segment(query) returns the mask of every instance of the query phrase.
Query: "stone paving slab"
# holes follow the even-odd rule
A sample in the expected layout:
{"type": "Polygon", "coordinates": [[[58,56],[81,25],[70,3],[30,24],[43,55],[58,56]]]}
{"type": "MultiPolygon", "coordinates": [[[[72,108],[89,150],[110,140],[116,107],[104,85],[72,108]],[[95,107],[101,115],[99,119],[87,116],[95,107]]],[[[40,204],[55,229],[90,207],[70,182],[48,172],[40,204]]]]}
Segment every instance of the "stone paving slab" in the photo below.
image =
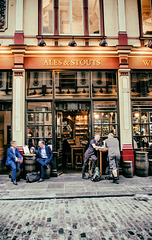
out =
{"type": "Polygon", "coordinates": [[[63,174],[55,178],[46,179],[44,182],[40,183],[34,182],[36,183],[26,183],[26,181],[22,179],[18,182],[18,186],[14,186],[8,177],[9,176],[4,176],[0,175],[0,199],[30,199],[35,198],[33,199],[40,198],[44,199],[47,198],[60,198],[75,197],[96,196],[122,196],[129,195],[131,196],[137,194],[145,194],[152,195],[152,176],[146,177],[139,177],[135,176],[132,178],[126,178],[120,174],[120,179],[118,185],[112,183],[112,180],[102,180],[98,182],[93,182],[90,180],[85,180],[81,178],[81,173],[76,174],[63,174]]]}
{"type": "Polygon", "coordinates": [[[152,196],[147,197],[143,196],[141,197],[124,197],[120,198],[116,197],[110,198],[111,197],[103,198],[89,198],[63,199],[37,200],[18,200],[14,201],[8,200],[9,201],[1,200],[0,203],[0,240],[51,240],[55,239],[60,240],[132,240],[152,240],[152,196]]]}

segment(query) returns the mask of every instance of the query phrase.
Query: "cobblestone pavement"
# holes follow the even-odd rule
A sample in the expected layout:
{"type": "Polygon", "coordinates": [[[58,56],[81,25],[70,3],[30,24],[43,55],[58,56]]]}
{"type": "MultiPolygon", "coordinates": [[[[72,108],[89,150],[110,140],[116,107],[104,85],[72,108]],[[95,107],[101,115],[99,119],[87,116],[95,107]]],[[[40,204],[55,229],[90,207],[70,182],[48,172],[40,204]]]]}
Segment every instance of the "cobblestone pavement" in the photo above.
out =
{"type": "Polygon", "coordinates": [[[8,239],[13,240],[51,240],[55,239],[64,240],[81,240],[79,239],[88,240],[120,240],[132,239],[143,240],[152,240],[152,196],[142,195],[143,196],[125,197],[88,198],[59,199],[41,200],[0,200],[0,239],[4,240],[8,239]]]}

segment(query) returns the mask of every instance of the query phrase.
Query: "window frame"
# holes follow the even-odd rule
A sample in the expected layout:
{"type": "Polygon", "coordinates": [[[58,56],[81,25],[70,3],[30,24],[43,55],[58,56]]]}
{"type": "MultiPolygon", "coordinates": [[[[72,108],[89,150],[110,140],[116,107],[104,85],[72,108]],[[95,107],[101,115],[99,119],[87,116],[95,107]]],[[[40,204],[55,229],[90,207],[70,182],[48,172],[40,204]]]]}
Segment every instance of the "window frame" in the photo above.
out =
{"type": "Polygon", "coordinates": [[[99,6],[99,33],[93,34],[90,33],[90,28],[89,21],[90,23],[89,18],[89,1],[90,1],[92,0],[88,0],[88,28],[89,36],[100,36],[102,31],[101,26],[102,22],[101,24],[101,1],[103,0],[99,1],[101,0],[98,0],[99,6]]]}
{"type": "Polygon", "coordinates": [[[69,34],[65,33],[65,34],[60,32],[60,0],[58,2],[59,6],[58,4],[59,14],[59,22],[58,20],[59,24],[59,35],[64,36],[68,36],[66,35],[73,36],[82,36],[80,35],[84,36],[84,31],[85,33],[84,26],[84,1],[82,0],[82,17],[83,33],[81,34],[73,34],[73,20],[72,5],[72,0],[68,0],[69,2],[69,9],[70,11],[69,16],[70,28],[70,32],[69,34]]]}
{"type": "MultiPolygon", "coordinates": [[[[42,1],[41,16],[42,16],[42,29],[41,30],[42,31],[42,35],[51,36],[54,35],[54,31],[56,30],[54,28],[56,28],[54,27],[54,21],[55,21],[55,18],[54,18],[54,7],[56,7],[54,6],[54,0],[51,1],[53,2],[53,19],[52,19],[52,26],[53,26],[53,30],[52,33],[43,33],[43,2],[42,1]]],[[[43,0],[42,0],[43,1],[43,0]]]]}
{"type": "MultiPolygon", "coordinates": [[[[147,34],[144,34],[143,31],[143,27],[142,12],[142,7],[141,0],[138,0],[138,8],[139,22],[140,37],[141,40],[148,39],[152,39],[152,33],[151,35],[147,34]]],[[[151,15],[152,13],[152,0],[150,0],[151,4],[151,15]]],[[[152,16],[151,17],[152,19],[152,16]]]]}
{"type": "MultiPolygon", "coordinates": [[[[98,0],[99,2],[99,21],[100,33],[98,34],[89,34],[89,17],[88,0],[82,0],[83,4],[82,11],[82,18],[83,30],[83,34],[74,34],[75,37],[78,38],[84,39],[87,41],[86,37],[91,38],[95,38],[99,39],[105,37],[104,22],[104,17],[103,0],[98,0]]],[[[54,9],[54,19],[53,17],[54,27],[53,26],[54,31],[53,34],[43,34],[43,26],[42,22],[43,16],[42,8],[43,4],[42,1],[44,0],[38,0],[38,34],[37,38],[39,39],[42,35],[46,37],[46,38],[57,39],[56,41],[58,42],[58,39],[67,38],[73,35],[73,34],[60,34],[60,23],[59,4],[59,0],[54,0],[54,5],[53,3],[54,9]]],[[[141,0],[137,0],[139,1],[141,0]]]]}

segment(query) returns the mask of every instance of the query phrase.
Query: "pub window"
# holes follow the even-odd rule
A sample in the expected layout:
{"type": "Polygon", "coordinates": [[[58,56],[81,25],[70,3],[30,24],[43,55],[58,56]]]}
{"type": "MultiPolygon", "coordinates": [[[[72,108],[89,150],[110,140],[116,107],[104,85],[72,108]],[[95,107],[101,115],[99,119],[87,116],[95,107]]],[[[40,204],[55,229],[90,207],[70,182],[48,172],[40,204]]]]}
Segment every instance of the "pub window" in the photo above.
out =
{"type": "Polygon", "coordinates": [[[142,16],[143,32],[144,35],[151,35],[152,33],[152,0],[141,0],[141,6],[142,16]]]}
{"type": "Polygon", "coordinates": [[[6,0],[1,0],[0,3],[0,31],[5,31],[5,30],[7,27],[7,13],[8,1],[6,0]]]}
{"type": "Polygon", "coordinates": [[[94,129],[94,134],[98,133],[99,134],[101,135],[102,140],[106,139],[107,138],[109,133],[113,133],[115,137],[118,137],[118,129],[117,110],[117,105],[116,101],[103,101],[97,102],[95,100],[94,105],[93,121],[94,129]]]}
{"type": "Polygon", "coordinates": [[[132,111],[133,129],[133,142],[134,148],[138,148],[145,147],[152,148],[152,106],[152,101],[133,101],[132,104],[132,111]]]}
{"type": "Polygon", "coordinates": [[[29,71],[26,73],[27,83],[27,97],[37,98],[39,97],[41,98],[52,97],[52,72],[50,71],[29,71]]]}
{"type": "Polygon", "coordinates": [[[88,0],[89,14],[89,34],[91,35],[100,34],[100,16],[99,5],[99,1],[95,0],[88,0]]]}
{"type": "Polygon", "coordinates": [[[92,73],[92,91],[93,97],[115,97],[117,96],[116,79],[116,72],[112,71],[95,71],[93,72],[92,73]]]}
{"type": "Polygon", "coordinates": [[[59,9],[60,21],[59,19],[60,25],[60,34],[78,35],[82,35],[83,33],[83,1],[81,0],[59,0],[59,9]]]}
{"type": "Polygon", "coordinates": [[[43,13],[42,22],[43,34],[53,34],[54,30],[54,11],[53,0],[43,0],[43,13]]]}
{"type": "Polygon", "coordinates": [[[152,71],[132,71],[131,74],[131,96],[134,97],[152,97],[152,71]]]}
{"type": "Polygon", "coordinates": [[[49,102],[28,102],[27,117],[27,135],[26,137],[29,148],[31,148],[31,146],[37,146],[39,140],[45,141],[46,144],[48,144],[52,145],[52,110],[51,103],[49,102]]]}
{"type": "Polygon", "coordinates": [[[89,97],[90,92],[89,81],[89,72],[85,71],[61,71],[55,73],[55,94],[56,98],[64,97],[65,98],[74,98],[72,97],[82,98],[89,97]]]}
{"type": "Polygon", "coordinates": [[[5,99],[12,98],[12,71],[6,71],[8,72],[0,71],[0,98],[1,98],[5,99]]]}

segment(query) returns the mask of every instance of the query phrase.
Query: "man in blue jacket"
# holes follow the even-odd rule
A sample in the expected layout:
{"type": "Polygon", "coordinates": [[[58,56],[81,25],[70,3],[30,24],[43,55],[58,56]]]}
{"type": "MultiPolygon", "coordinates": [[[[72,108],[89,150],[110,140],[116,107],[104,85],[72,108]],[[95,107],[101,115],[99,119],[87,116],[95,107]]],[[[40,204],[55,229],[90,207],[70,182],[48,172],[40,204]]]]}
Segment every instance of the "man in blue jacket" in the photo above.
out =
{"type": "Polygon", "coordinates": [[[38,182],[42,182],[44,181],[45,169],[49,169],[50,168],[49,164],[53,159],[53,152],[52,152],[50,147],[46,145],[45,144],[43,141],[39,141],[38,146],[39,146],[37,151],[34,152],[37,154],[37,159],[35,160],[41,164],[41,177],[38,182]]]}
{"type": "Polygon", "coordinates": [[[23,159],[21,155],[16,147],[16,143],[15,141],[11,141],[11,145],[9,149],[7,151],[7,157],[6,164],[7,166],[11,166],[12,170],[12,180],[14,185],[18,185],[16,181],[16,170],[18,169],[20,172],[20,165],[23,161],[23,159]]]}

